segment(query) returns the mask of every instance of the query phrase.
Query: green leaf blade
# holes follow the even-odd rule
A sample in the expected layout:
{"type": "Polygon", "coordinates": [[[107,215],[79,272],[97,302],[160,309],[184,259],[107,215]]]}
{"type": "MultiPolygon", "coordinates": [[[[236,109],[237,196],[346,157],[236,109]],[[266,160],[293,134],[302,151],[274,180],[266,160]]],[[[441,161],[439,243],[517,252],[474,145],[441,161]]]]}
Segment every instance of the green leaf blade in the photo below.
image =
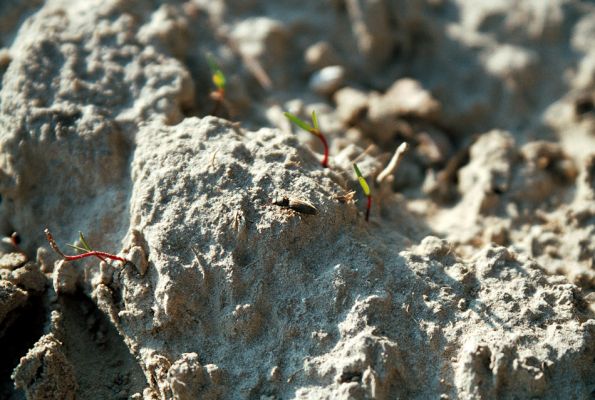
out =
{"type": "Polygon", "coordinates": [[[285,117],[289,119],[292,122],[304,130],[308,132],[312,133],[313,128],[307,123],[302,120],[296,116],[288,112],[284,112],[285,117]]]}
{"type": "Polygon", "coordinates": [[[92,251],[91,247],[89,246],[84,237],[83,233],[79,231],[79,233],[80,241],[83,247],[88,251],[92,251]]]}
{"type": "Polygon", "coordinates": [[[225,75],[214,59],[210,54],[207,54],[207,61],[211,70],[212,76],[212,80],[215,85],[219,89],[224,90],[226,85],[226,80],[225,75]]]}
{"type": "Polygon", "coordinates": [[[370,189],[368,185],[359,168],[355,162],[353,166],[360,185],[362,188],[366,196],[369,197],[371,193],[370,189]]]}
{"type": "Polygon", "coordinates": [[[225,89],[226,83],[226,79],[222,71],[218,70],[213,74],[212,78],[213,82],[217,87],[219,89],[225,89]]]}
{"type": "Polygon", "coordinates": [[[319,126],[317,116],[315,110],[313,110],[312,113],[312,120],[314,129],[318,132],[319,130],[319,126]]]}
{"type": "Polygon", "coordinates": [[[85,253],[89,251],[89,250],[86,249],[73,244],[66,244],[67,246],[76,250],[82,253],[85,253]]]}

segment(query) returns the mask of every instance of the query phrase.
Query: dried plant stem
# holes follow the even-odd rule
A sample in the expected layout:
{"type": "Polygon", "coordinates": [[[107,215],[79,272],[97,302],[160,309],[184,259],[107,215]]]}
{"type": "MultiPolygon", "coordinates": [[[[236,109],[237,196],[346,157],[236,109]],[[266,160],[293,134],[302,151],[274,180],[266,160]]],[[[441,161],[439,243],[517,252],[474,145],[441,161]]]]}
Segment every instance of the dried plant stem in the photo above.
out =
{"type": "Polygon", "coordinates": [[[218,113],[221,105],[221,102],[217,100],[216,102],[215,100],[214,106],[210,114],[210,115],[215,116],[217,116],[218,113]]]}
{"type": "Polygon", "coordinates": [[[355,163],[357,163],[361,161],[366,155],[370,153],[371,150],[375,148],[375,145],[373,144],[369,144],[366,149],[353,160],[350,162],[355,163]]]}
{"type": "Polygon", "coordinates": [[[407,142],[403,142],[396,150],[394,154],[389,163],[383,171],[377,176],[376,181],[377,184],[381,184],[386,178],[392,175],[399,165],[405,153],[408,149],[408,145],[407,142]]]}

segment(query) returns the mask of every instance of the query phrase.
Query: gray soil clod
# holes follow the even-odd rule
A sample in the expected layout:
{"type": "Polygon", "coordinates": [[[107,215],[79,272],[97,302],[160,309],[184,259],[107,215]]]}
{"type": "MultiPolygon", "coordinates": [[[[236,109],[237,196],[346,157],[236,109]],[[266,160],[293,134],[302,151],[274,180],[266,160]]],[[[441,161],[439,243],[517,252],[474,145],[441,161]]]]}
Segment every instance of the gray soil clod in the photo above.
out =
{"type": "Polygon", "coordinates": [[[5,232],[18,231],[27,257],[8,245],[0,250],[0,337],[15,333],[17,317],[38,304],[48,316],[37,341],[20,359],[0,360],[0,371],[12,370],[9,387],[0,375],[0,395],[13,399],[131,398],[136,399],[584,399],[595,394],[595,103],[595,5],[577,0],[544,2],[514,1],[304,1],[297,5],[261,0],[122,1],[21,0],[0,4],[0,225],[5,232]],[[132,261],[124,266],[94,258],[66,263],[48,250],[43,231],[48,227],[63,250],[83,232],[94,249],[108,251],[132,261]],[[330,168],[321,168],[318,139],[289,127],[282,111],[308,116],[315,109],[330,146],[330,168]],[[227,76],[225,111],[231,120],[210,116],[212,86],[205,54],[213,52],[227,76]],[[373,206],[369,224],[364,221],[365,201],[351,167],[355,159],[372,188],[373,206]],[[374,184],[401,142],[409,143],[397,169],[374,184]]]}

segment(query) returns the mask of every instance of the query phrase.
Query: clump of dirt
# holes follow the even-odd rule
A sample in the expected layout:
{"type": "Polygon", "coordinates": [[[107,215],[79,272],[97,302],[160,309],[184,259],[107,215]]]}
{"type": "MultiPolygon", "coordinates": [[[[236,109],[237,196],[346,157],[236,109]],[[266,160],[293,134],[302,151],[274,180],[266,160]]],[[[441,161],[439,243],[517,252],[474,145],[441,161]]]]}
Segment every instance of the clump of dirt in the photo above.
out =
{"type": "Polygon", "coordinates": [[[290,2],[244,1],[35,1],[19,0],[0,5],[0,119],[0,226],[7,236],[16,229],[23,240],[0,255],[0,341],[16,344],[0,366],[0,394],[8,398],[261,399],[296,398],[585,398],[595,389],[594,253],[595,189],[595,116],[593,112],[595,7],[587,2],[368,1],[354,0],[290,2]],[[132,261],[125,265],[93,259],[68,263],[48,251],[42,231],[48,226],[60,244],[77,242],[81,230],[95,249],[116,253],[132,261]],[[292,129],[283,112],[306,116],[315,110],[330,145],[330,168],[321,168],[318,139],[292,129]],[[215,117],[207,55],[211,53],[227,76],[223,106],[215,117]],[[351,167],[356,161],[372,187],[373,207],[369,224],[363,219],[364,199],[351,167]],[[309,203],[317,212],[303,213],[276,201],[280,197],[309,203]],[[409,148],[394,171],[380,175],[405,140],[409,148]]]}

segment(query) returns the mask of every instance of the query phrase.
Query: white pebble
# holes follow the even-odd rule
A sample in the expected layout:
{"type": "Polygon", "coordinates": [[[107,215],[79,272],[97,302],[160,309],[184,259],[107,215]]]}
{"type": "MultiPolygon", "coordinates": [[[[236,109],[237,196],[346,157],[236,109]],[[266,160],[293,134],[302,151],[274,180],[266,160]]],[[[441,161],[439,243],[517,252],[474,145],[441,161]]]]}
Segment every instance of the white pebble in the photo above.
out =
{"type": "Polygon", "coordinates": [[[345,76],[345,69],[341,66],[335,65],[323,68],[313,73],[310,79],[309,85],[312,90],[318,94],[323,95],[331,95],[340,88],[343,84],[345,76]]]}

